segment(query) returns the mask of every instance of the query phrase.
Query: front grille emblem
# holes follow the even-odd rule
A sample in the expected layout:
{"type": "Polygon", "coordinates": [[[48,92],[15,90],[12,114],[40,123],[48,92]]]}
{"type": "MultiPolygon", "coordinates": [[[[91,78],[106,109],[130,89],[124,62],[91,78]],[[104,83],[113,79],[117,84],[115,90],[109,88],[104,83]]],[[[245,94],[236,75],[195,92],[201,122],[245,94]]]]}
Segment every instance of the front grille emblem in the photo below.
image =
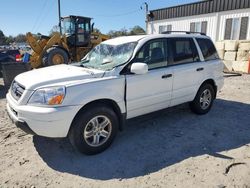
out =
{"type": "Polygon", "coordinates": [[[13,81],[11,88],[11,93],[13,97],[17,100],[21,97],[25,89],[25,88],[20,85],[20,84],[15,81],[13,81]]]}

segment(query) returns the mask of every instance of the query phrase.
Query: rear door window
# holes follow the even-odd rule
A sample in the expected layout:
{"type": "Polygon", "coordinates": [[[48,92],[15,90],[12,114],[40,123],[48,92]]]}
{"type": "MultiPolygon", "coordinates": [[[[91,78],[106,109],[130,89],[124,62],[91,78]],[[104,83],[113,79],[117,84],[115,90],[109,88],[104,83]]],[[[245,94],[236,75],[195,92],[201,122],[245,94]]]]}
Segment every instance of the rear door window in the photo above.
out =
{"type": "Polygon", "coordinates": [[[198,38],[196,39],[202,52],[205,62],[206,61],[218,59],[219,57],[218,55],[215,47],[211,40],[207,39],[204,39],[198,38]]]}
{"type": "Polygon", "coordinates": [[[171,54],[170,59],[171,59],[169,63],[173,65],[178,64],[190,63],[200,61],[199,58],[198,52],[196,48],[195,44],[192,38],[169,38],[168,41],[169,46],[171,54]]]}

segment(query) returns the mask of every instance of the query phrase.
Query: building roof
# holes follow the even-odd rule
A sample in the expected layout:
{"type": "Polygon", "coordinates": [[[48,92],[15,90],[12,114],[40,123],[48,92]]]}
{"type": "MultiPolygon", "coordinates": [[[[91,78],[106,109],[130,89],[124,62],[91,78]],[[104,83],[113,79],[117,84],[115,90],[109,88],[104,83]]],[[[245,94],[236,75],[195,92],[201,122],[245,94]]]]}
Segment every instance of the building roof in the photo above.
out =
{"type": "Polygon", "coordinates": [[[177,6],[164,8],[161,9],[151,10],[149,15],[148,18],[149,21],[154,20],[160,20],[174,18],[184,17],[198,15],[212,13],[226,11],[239,9],[243,9],[250,8],[250,0],[206,0],[208,1],[203,1],[187,4],[185,4],[177,6]]]}

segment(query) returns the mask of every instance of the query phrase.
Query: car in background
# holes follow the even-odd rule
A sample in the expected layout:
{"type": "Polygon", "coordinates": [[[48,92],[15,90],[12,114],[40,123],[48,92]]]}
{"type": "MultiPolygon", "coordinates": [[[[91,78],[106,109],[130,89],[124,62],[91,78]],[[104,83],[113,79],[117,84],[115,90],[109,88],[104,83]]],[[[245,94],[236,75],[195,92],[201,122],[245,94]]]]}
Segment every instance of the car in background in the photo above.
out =
{"type": "Polygon", "coordinates": [[[21,57],[20,51],[15,49],[12,50],[8,49],[2,49],[4,50],[0,50],[0,75],[2,78],[2,63],[7,62],[16,62],[17,58],[17,57],[21,57]]]}

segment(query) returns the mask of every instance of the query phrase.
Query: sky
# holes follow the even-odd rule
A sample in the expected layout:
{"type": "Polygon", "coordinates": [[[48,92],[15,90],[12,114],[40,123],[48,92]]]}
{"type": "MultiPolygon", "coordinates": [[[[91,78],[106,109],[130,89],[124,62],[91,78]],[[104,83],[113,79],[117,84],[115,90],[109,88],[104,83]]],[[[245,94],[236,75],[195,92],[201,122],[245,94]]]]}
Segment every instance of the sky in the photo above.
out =
{"type": "MultiPolygon", "coordinates": [[[[84,16],[93,18],[92,22],[94,22],[96,28],[100,29],[102,33],[107,33],[111,30],[119,30],[123,28],[129,29],[136,25],[138,25],[145,29],[145,13],[144,2],[148,3],[149,10],[151,10],[199,1],[197,0],[102,0],[61,0],[61,16],[74,15],[84,16]],[[142,5],[143,9],[140,8],[142,5]]],[[[24,34],[28,32],[37,33],[41,33],[45,35],[48,35],[53,26],[58,24],[58,8],[57,4],[58,0],[2,0],[0,5],[1,9],[0,14],[0,28],[6,36],[10,35],[15,36],[21,33],[24,34]]]]}

